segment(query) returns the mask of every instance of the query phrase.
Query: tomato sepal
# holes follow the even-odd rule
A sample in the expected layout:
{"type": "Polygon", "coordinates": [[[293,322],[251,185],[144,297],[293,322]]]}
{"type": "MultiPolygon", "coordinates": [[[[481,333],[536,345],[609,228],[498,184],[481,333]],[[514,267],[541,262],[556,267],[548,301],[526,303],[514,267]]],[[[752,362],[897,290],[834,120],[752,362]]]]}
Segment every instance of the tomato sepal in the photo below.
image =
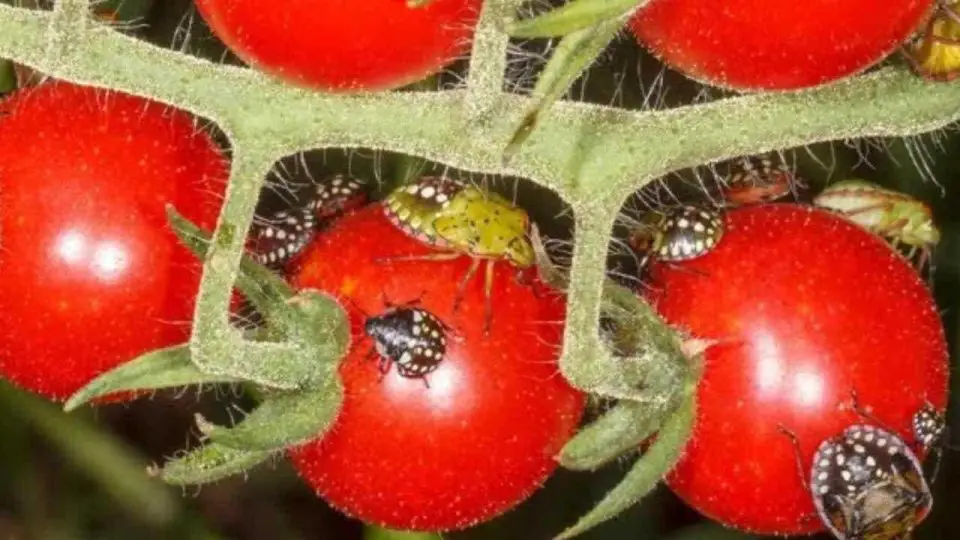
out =
{"type": "Polygon", "coordinates": [[[217,444],[211,443],[194,450],[176,459],[168,461],[161,467],[155,466],[148,468],[148,474],[159,478],[166,483],[173,485],[194,485],[210,483],[245,472],[271,458],[272,452],[263,452],[240,450],[217,444]]]}
{"type": "MultiPolygon", "coordinates": [[[[318,291],[306,289],[296,292],[278,275],[244,255],[241,260],[236,285],[264,317],[268,325],[274,332],[267,335],[296,343],[310,351],[309,360],[302,354],[278,356],[265,363],[258,355],[253,363],[242,365],[231,358],[220,356],[207,358],[211,362],[217,363],[213,371],[248,381],[261,381],[261,385],[292,389],[314,387],[324,384],[328,377],[323,365],[337,363],[346,355],[350,342],[350,331],[346,313],[341,304],[332,296],[318,291]],[[262,384],[264,380],[272,381],[270,385],[262,384]]],[[[178,213],[172,205],[167,205],[168,221],[179,239],[199,258],[204,259],[212,236],[178,213]]]]}
{"type": "Polygon", "coordinates": [[[119,392],[130,391],[153,390],[203,384],[234,383],[240,379],[203,373],[192,361],[188,343],[156,350],[145,354],[97,377],[75,392],[65,403],[63,407],[64,411],[70,412],[98,398],[119,392]]]}
{"type": "Polygon", "coordinates": [[[646,453],[636,462],[624,478],[589,512],[575,524],[558,535],[554,540],[562,540],[575,537],[618,515],[638,502],[657,487],[662,478],[672,469],[679,460],[687,443],[692,436],[696,415],[696,381],[686,383],[683,403],[667,420],[646,453]]]}
{"type": "MultiPolygon", "coordinates": [[[[630,16],[639,8],[650,0],[575,0],[536,17],[513,21],[507,26],[506,31],[512,38],[546,38],[559,37],[612,20],[619,20],[630,16]]],[[[626,21],[620,21],[621,26],[626,21]]]]}
{"type": "Polygon", "coordinates": [[[624,401],[615,406],[593,422],[585,427],[565,445],[558,458],[562,466],[570,470],[583,471],[593,471],[628,452],[637,449],[641,443],[652,435],[662,426],[665,409],[652,400],[648,403],[624,401]]]}
{"type": "Polygon", "coordinates": [[[343,386],[339,379],[331,373],[330,381],[318,389],[272,395],[268,397],[241,422],[232,427],[217,426],[198,414],[196,422],[199,429],[212,443],[238,450],[254,452],[283,450],[323,436],[334,422],[341,408],[343,400],[343,386]]]}

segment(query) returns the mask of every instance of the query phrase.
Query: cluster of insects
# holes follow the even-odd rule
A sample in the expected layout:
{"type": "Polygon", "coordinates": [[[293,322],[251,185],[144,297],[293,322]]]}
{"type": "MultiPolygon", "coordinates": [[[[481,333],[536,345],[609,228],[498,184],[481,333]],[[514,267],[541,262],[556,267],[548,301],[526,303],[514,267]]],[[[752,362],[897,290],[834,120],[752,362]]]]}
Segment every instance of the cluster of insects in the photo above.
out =
{"type": "MultiPolygon", "coordinates": [[[[529,236],[530,221],[526,212],[501,196],[458,181],[430,176],[390,193],[383,202],[384,213],[391,222],[412,237],[437,250],[430,255],[390,258],[384,262],[411,260],[450,260],[463,256],[471,258],[472,264],[459,285],[453,303],[453,312],[457,310],[469,282],[477,273],[481,264],[486,262],[484,330],[489,333],[492,319],[492,292],[494,261],[505,260],[521,270],[534,265],[535,254],[529,236]]],[[[314,186],[308,197],[295,208],[283,210],[257,220],[251,228],[251,255],[256,262],[277,271],[284,269],[296,259],[323,228],[344,214],[369,202],[366,183],[358,178],[336,175],[314,186]]],[[[370,353],[379,355],[379,369],[384,376],[394,364],[401,377],[422,379],[429,387],[426,376],[437,369],[445,356],[449,329],[437,316],[420,307],[392,305],[385,299],[386,311],[376,316],[367,315],[363,330],[375,343],[370,353]]]]}
{"type": "MultiPolygon", "coordinates": [[[[804,187],[804,183],[782,162],[767,156],[753,156],[736,159],[722,172],[724,188],[720,205],[687,205],[649,212],[628,231],[627,243],[640,257],[640,272],[654,259],[667,262],[684,261],[704,255],[720,242],[724,232],[722,209],[778,201],[792,194],[797,187],[804,187]]],[[[830,185],[812,199],[813,205],[839,214],[876,235],[889,241],[895,250],[904,245],[908,250],[905,257],[916,261],[918,269],[923,270],[940,238],[940,232],[934,221],[930,206],[909,196],[860,179],[849,179],[830,185]]]]}
{"type": "Polygon", "coordinates": [[[797,437],[785,428],[780,428],[793,442],[801,478],[811,496],[819,518],[833,535],[840,540],[889,540],[910,538],[915,527],[924,520],[932,507],[933,499],[917,451],[931,451],[940,443],[945,424],[943,416],[927,403],[913,416],[912,429],[917,448],[913,448],[891,430],[880,426],[875,421],[850,425],[842,433],[822,441],[815,453],[810,468],[803,467],[797,437]]]}
{"type": "Polygon", "coordinates": [[[472,258],[472,264],[460,284],[454,299],[453,312],[457,310],[469,282],[477,272],[481,264],[485,262],[484,291],[485,304],[484,331],[489,332],[492,321],[492,292],[495,262],[504,259],[519,269],[527,269],[535,263],[535,256],[529,235],[530,221],[526,212],[498,194],[484,191],[474,186],[439,177],[425,177],[417,182],[394,191],[384,200],[384,212],[390,220],[409,235],[439,251],[430,255],[390,258],[391,262],[407,260],[450,260],[464,256],[472,258]]]}

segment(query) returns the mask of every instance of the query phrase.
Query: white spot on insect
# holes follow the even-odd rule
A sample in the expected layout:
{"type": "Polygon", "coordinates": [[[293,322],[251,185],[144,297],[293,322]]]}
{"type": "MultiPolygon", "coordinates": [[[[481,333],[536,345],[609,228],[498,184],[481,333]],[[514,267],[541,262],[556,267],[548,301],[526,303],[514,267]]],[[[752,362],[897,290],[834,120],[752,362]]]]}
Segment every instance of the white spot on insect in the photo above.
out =
{"type": "Polygon", "coordinates": [[[876,445],[882,448],[882,447],[886,446],[887,442],[887,438],[881,437],[877,439],[876,445]]]}
{"type": "Polygon", "coordinates": [[[449,201],[449,197],[444,193],[439,193],[435,198],[436,202],[443,204],[447,203],[449,201]]]}
{"type": "Polygon", "coordinates": [[[845,455],[842,453],[838,453],[836,457],[836,464],[839,466],[844,466],[846,459],[845,460],[845,455]]]}
{"type": "Polygon", "coordinates": [[[275,229],[272,227],[268,227],[264,229],[263,236],[267,238],[273,238],[273,237],[275,233],[275,229]]]}
{"type": "Polygon", "coordinates": [[[280,229],[276,231],[276,238],[280,240],[285,240],[287,236],[287,235],[286,231],[280,229]]]}
{"type": "Polygon", "coordinates": [[[690,221],[685,218],[680,218],[677,223],[677,226],[682,229],[687,229],[690,225],[690,221]]]}
{"type": "Polygon", "coordinates": [[[414,325],[412,328],[412,332],[414,336],[419,336],[421,333],[421,327],[418,325],[414,325]]]}
{"type": "Polygon", "coordinates": [[[864,441],[869,443],[873,441],[875,436],[874,437],[874,433],[870,432],[869,432],[864,435],[864,441]]]}
{"type": "Polygon", "coordinates": [[[704,224],[699,221],[694,223],[693,228],[695,232],[704,232],[706,228],[704,224]]]}
{"type": "Polygon", "coordinates": [[[339,177],[335,177],[332,181],[332,185],[334,186],[338,186],[342,185],[343,181],[342,177],[337,176],[339,177]]]}
{"type": "Polygon", "coordinates": [[[845,469],[841,471],[841,477],[842,477],[844,481],[848,482],[852,479],[852,475],[850,471],[845,469]]]}
{"type": "Polygon", "coordinates": [[[415,185],[411,185],[406,188],[407,193],[414,195],[418,194],[419,190],[420,189],[418,185],[414,184],[415,185]]]}
{"type": "Polygon", "coordinates": [[[434,198],[437,193],[435,188],[432,186],[427,186],[422,189],[420,193],[421,197],[428,199],[434,198]]]}
{"type": "Polygon", "coordinates": [[[828,493],[829,491],[829,486],[825,485],[824,485],[819,488],[819,493],[822,495],[824,495],[828,493]]]}
{"type": "Polygon", "coordinates": [[[888,454],[891,455],[896,455],[899,451],[897,447],[893,445],[891,445],[888,449],[888,454]]]}
{"type": "Polygon", "coordinates": [[[819,461],[818,465],[819,467],[824,468],[828,467],[830,464],[829,460],[827,459],[823,459],[819,461]]]}
{"type": "Polygon", "coordinates": [[[825,481],[828,477],[828,473],[825,471],[823,471],[818,474],[817,479],[820,481],[825,481]]]}
{"type": "Polygon", "coordinates": [[[401,364],[405,364],[410,362],[412,361],[412,357],[409,351],[404,351],[400,356],[397,362],[401,364]]]}
{"type": "Polygon", "coordinates": [[[423,314],[419,311],[414,311],[413,314],[413,319],[414,321],[420,323],[423,319],[423,314]]]}
{"type": "Polygon", "coordinates": [[[875,458],[872,456],[867,456],[866,460],[866,464],[870,467],[876,467],[877,464],[875,458]]]}
{"type": "Polygon", "coordinates": [[[855,452],[861,454],[865,453],[866,450],[864,446],[859,444],[855,444],[853,448],[855,452]]]}

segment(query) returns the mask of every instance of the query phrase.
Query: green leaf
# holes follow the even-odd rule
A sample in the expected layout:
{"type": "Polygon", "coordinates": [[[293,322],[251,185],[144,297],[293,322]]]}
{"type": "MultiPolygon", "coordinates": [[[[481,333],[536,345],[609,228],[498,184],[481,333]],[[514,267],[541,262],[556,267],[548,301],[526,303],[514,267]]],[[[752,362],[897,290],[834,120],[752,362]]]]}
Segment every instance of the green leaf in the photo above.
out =
{"type": "Polygon", "coordinates": [[[271,452],[261,452],[238,450],[217,444],[211,443],[194,450],[179,458],[166,462],[162,468],[151,468],[149,471],[151,475],[160,477],[164,482],[175,485],[191,485],[209,483],[238,474],[243,473],[267,460],[271,456],[271,452]]]}
{"type": "Polygon", "coordinates": [[[575,524],[558,536],[557,540],[572,538],[618,515],[638,502],[655,488],[663,476],[669,472],[679,459],[692,432],[696,413],[696,395],[691,384],[687,389],[687,399],[679,409],[675,411],[659,432],[656,440],[645,454],[639,459],[621,482],[609,492],[597,506],[575,524]]]}
{"type": "Polygon", "coordinates": [[[573,32],[562,38],[539,78],[533,92],[536,99],[534,107],[526,113],[503,153],[503,163],[509,162],[537,127],[543,115],[558,99],[564,95],[573,83],[600,55],[616,36],[622,26],[619,19],[602,23],[596,26],[573,32]]]}
{"type": "Polygon", "coordinates": [[[620,403],[582,430],[563,447],[559,460],[563,466],[572,470],[595,470],[612,460],[629,451],[638,449],[641,442],[650,437],[663,423],[664,408],[649,403],[625,401],[620,403]]]}
{"type": "Polygon", "coordinates": [[[117,392],[139,390],[149,390],[203,384],[210,384],[240,382],[238,379],[211,375],[204,373],[192,362],[188,344],[152,351],[99,376],[77,391],[67,400],[63,407],[68,413],[96,398],[117,392]]]}
{"type": "Polygon", "coordinates": [[[199,417],[197,423],[203,433],[214,443],[240,450],[255,451],[279,450],[307,442],[322,436],[333,423],[342,405],[343,389],[338,379],[333,377],[330,383],[317,390],[307,390],[299,392],[269,396],[241,422],[231,428],[217,426],[199,417]]]}
{"type": "MultiPolygon", "coordinates": [[[[285,302],[295,294],[294,289],[275,273],[244,255],[240,263],[237,286],[263,316],[268,319],[282,317],[281,312],[286,311],[285,302]]],[[[166,206],[169,224],[182,243],[201,259],[206,257],[212,235],[196,226],[183,216],[171,205],[166,206]]]]}
{"type": "Polygon", "coordinates": [[[146,461],[121,440],[82,416],[63,414],[56,405],[41,399],[34,395],[12,387],[6,383],[0,383],[0,406],[9,414],[17,414],[26,419],[49,444],[58,451],[63,461],[93,481],[95,489],[101,490],[126,512],[150,523],[159,525],[171,522],[179,511],[177,500],[169,490],[144,476],[143,471],[146,461]]]}
{"type": "Polygon", "coordinates": [[[514,21],[507,27],[507,33],[513,38],[540,38],[559,37],[604,23],[616,20],[619,25],[637,9],[651,0],[574,0],[566,4],[534,18],[514,21]]]}

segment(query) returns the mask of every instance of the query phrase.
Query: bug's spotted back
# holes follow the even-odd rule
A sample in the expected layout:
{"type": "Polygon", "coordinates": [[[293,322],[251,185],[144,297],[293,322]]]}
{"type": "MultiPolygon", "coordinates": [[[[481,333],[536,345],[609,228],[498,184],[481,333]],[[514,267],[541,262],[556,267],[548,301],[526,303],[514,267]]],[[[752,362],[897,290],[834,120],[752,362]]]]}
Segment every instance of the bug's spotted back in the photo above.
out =
{"type": "Polygon", "coordinates": [[[790,194],[794,184],[798,183],[790,167],[781,159],[772,155],[763,155],[759,156],[744,156],[733,161],[720,173],[725,185],[724,198],[729,205],[739,206],[773,201],[781,199],[790,194]]]}
{"type": "Polygon", "coordinates": [[[924,404],[912,418],[912,427],[915,439],[921,446],[928,450],[939,445],[943,437],[946,427],[944,416],[930,404],[924,404]]]}
{"type": "Polygon", "coordinates": [[[658,259],[666,261],[680,261],[692,259],[700,256],[711,250],[719,243],[724,231],[723,217],[717,212],[693,206],[682,206],[665,213],[659,228],[662,238],[657,244],[656,255],[658,259]]]}
{"type": "Polygon", "coordinates": [[[296,258],[315,236],[318,230],[318,224],[311,209],[304,208],[292,211],[279,211],[265,219],[255,221],[251,230],[253,239],[252,256],[255,261],[272,269],[279,269],[296,258]]]}
{"type": "Polygon", "coordinates": [[[842,434],[824,441],[814,455],[810,479],[810,490],[819,516],[838,539],[858,539],[871,540],[907,538],[915,526],[926,517],[932,505],[932,497],[919,461],[913,452],[900,437],[883,429],[869,425],[859,424],[848,427],[842,434]]]}
{"type": "Polygon", "coordinates": [[[374,341],[374,348],[380,356],[380,370],[385,374],[394,363],[400,376],[409,378],[422,378],[437,369],[445,356],[447,343],[446,326],[435,315],[424,309],[413,307],[399,307],[390,309],[381,315],[368,318],[365,324],[365,331],[374,341]]]}
{"type": "Polygon", "coordinates": [[[439,247],[444,247],[448,244],[436,234],[435,227],[435,220],[449,205],[454,196],[464,189],[464,184],[450,179],[439,177],[425,177],[413,184],[397,189],[384,200],[384,210],[388,219],[411,236],[425,243],[439,247]]]}
{"type": "Polygon", "coordinates": [[[339,174],[315,185],[313,194],[307,206],[312,209],[318,220],[327,220],[335,218],[344,213],[362,206],[368,201],[367,188],[367,182],[362,179],[339,174]]]}

